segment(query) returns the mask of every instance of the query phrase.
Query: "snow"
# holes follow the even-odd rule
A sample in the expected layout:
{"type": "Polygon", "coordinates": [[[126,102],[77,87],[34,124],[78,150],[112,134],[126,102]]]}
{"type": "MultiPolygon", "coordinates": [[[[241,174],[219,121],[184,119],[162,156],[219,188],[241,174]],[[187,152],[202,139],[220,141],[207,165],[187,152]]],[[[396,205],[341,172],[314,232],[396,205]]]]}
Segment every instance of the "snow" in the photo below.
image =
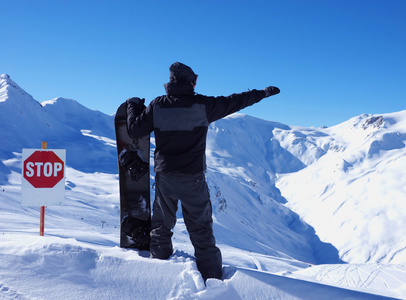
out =
{"type": "MultiPolygon", "coordinates": [[[[113,117],[87,108],[72,99],[59,98],[39,103],[6,75],[0,75],[0,82],[0,200],[0,299],[309,299],[382,299],[386,297],[406,298],[406,242],[405,238],[406,188],[402,181],[406,171],[406,111],[380,115],[362,115],[330,128],[302,128],[261,120],[245,115],[235,114],[212,124],[209,129],[207,156],[208,167],[207,178],[213,206],[215,237],[223,255],[223,280],[209,279],[205,285],[194,263],[193,252],[180,210],[173,238],[175,253],[169,260],[150,260],[148,252],[119,248],[119,193],[113,117]],[[49,148],[68,150],[64,206],[50,206],[46,208],[45,237],[39,237],[39,207],[21,207],[21,164],[23,148],[39,148],[42,140],[48,141],[49,148]]],[[[152,170],[151,174],[152,196],[155,175],[152,170]]],[[[151,137],[151,159],[155,143],[151,137]]]]}
{"type": "Polygon", "coordinates": [[[281,177],[277,184],[288,201],[287,206],[300,214],[304,221],[317,229],[317,233],[323,241],[331,243],[339,249],[340,256],[345,262],[358,263],[374,262],[383,263],[404,263],[406,259],[406,228],[403,222],[406,210],[405,189],[401,179],[405,173],[406,167],[405,128],[406,111],[379,116],[383,124],[369,123],[375,117],[364,115],[324,131],[329,135],[319,140],[320,148],[329,148],[326,154],[318,160],[317,164],[312,164],[300,172],[281,177]],[[301,191],[298,196],[292,186],[301,191]]]}

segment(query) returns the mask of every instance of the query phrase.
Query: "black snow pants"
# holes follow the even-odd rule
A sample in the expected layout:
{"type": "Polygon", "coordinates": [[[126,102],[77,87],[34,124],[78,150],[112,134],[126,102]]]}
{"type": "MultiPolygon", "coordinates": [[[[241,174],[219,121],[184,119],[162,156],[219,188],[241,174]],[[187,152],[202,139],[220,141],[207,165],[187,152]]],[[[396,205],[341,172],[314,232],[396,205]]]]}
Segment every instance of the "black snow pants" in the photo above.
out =
{"type": "Polygon", "coordinates": [[[213,232],[212,208],[208,189],[204,174],[192,175],[177,175],[158,172],[155,179],[156,186],[155,191],[155,200],[153,205],[153,209],[150,253],[152,258],[167,259],[172,255],[173,251],[171,239],[173,234],[171,230],[173,229],[176,223],[176,214],[179,199],[181,202],[184,221],[194,248],[197,267],[205,281],[208,278],[216,278],[220,279],[222,274],[222,259],[220,250],[216,247],[213,232]]]}

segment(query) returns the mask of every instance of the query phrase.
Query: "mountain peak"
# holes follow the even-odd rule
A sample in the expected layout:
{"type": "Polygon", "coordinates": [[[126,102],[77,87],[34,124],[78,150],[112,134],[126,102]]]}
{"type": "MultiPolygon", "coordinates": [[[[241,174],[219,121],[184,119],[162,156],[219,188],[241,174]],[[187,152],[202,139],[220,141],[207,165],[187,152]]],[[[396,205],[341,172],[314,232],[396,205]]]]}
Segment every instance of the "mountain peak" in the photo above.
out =
{"type": "Polygon", "coordinates": [[[6,90],[9,85],[10,87],[10,82],[11,80],[9,75],[7,74],[1,74],[0,77],[0,102],[5,101],[5,98],[3,101],[3,98],[6,94],[6,90]]]}
{"type": "Polygon", "coordinates": [[[22,96],[27,97],[28,95],[31,99],[32,97],[16,83],[14,82],[8,74],[4,74],[0,75],[0,102],[4,102],[5,101],[9,98],[13,98],[16,96],[22,96]],[[12,93],[14,97],[9,97],[12,93]]]}
{"type": "Polygon", "coordinates": [[[18,86],[11,78],[8,74],[1,74],[0,77],[0,88],[3,88],[9,86],[14,87],[18,86]]]}
{"type": "Polygon", "coordinates": [[[10,76],[7,74],[1,74],[0,76],[0,80],[5,80],[10,79],[10,76]]]}

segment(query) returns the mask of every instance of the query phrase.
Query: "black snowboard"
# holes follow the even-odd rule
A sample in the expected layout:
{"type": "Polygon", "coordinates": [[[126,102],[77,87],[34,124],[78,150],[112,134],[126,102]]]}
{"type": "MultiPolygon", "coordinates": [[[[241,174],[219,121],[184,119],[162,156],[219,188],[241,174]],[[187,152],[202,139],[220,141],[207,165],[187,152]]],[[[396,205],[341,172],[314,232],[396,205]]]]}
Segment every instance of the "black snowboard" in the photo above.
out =
{"type": "MultiPolygon", "coordinates": [[[[125,248],[136,248],[140,250],[149,250],[150,244],[151,213],[150,196],[150,176],[149,172],[150,140],[149,135],[138,139],[133,139],[128,135],[126,122],[127,114],[126,110],[127,106],[126,101],[118,109],[115,118],[115,127],[117,146],[119,175],[120,197],[120,247],[125,248]]],[[[145,107],[143,100],[138,111],[142,112],[145,107]]]]}

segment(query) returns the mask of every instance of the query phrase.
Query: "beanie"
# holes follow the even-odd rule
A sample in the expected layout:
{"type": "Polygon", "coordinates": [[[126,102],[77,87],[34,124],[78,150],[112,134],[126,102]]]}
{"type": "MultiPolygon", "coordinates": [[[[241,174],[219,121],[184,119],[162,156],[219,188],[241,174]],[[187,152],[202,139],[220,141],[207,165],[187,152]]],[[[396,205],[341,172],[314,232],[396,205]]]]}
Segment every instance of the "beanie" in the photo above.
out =
{"type": "Polygon", "coordinates": [[[184,81],[188,82],[195,83],[197,76],[190,67],[186,65],[179,62],[176,62],[171,65],[169,69],[170,71],[170,81],[184,81]]]}

